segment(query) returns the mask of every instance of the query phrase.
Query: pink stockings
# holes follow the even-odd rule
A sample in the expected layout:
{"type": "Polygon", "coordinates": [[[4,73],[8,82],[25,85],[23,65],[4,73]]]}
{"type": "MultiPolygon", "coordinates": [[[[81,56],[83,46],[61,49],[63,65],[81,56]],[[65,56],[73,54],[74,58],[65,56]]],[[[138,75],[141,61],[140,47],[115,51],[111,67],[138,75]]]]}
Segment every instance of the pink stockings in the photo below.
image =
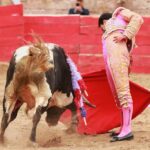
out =
{"type": "Polygon", "coordinates": [[[123,108],[125,107],[121,108],[122,114],[122,126],[119,134],[118,137],[122,137],[130,133],[131,131],[131,122],[133,110],[133,103],[129,103],[129,106],[125,108],[123,108]]]}

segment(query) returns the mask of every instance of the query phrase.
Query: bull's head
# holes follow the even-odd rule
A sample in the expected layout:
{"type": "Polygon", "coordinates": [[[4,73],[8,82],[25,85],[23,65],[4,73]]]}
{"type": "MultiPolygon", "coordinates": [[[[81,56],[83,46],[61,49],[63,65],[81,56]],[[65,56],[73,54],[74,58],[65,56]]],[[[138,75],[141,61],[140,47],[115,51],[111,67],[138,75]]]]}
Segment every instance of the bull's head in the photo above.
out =
{"type": "Polygon", "coordinates": [[[58,122],[61,116],[65,110],[65,109],[57,107],[58,106],[52,106],[54,107],[50,107],[47,111],[46,121],[50,127],[51,126],[57,125],[58,122]]]}
{"type": "Polygon", "coordinates": [[[52,68],[53,68],[53,63],[51,62],[54,62],[50,60],[53,58],[50,58],[49,50],[47,46],[45,46],[45,44],[41,42],[37,43],[36,43],[31,47],[29,49],[29,56],[30,56],[32,60],[30,61],[33,61],[33,67],[36,68],[37,71],[40,72],[45,72],[52,68]]]}

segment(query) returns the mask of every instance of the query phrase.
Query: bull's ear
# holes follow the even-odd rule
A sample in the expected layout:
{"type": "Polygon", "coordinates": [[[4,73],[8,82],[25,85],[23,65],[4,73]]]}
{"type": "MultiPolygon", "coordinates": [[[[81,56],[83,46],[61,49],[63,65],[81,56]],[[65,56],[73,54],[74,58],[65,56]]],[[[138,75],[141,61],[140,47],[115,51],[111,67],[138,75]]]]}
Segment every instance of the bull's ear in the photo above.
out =
{"type": "Polygon", "coordinates": [[[33,47],[30,47],[29,50],[29,55],[32,56],[33,54],[33,47]]]}
{"type": "Polygon", "coordinates": [[[38,53],[35,47],[30,47],[29,50],[29,55],[32,56],[36,54],[37,53],[38,53]]]}
{"type": "Polygon", "coordinates": [[[40,52],[42,51],[38,48],[34,47],[30,47],[29,50],[29,56],[33,56],[34,55],[42,53],[40,52]]]}

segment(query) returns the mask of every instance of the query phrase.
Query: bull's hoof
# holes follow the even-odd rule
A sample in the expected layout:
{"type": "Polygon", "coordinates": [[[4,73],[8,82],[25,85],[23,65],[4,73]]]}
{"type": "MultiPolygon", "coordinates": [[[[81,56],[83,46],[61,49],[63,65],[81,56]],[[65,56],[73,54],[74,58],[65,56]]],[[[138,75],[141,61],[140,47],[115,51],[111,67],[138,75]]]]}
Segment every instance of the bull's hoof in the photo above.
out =
{"type": "Polygon", "coordinates": [[[4,144],[4,136],[2,135],[0,135],[0,143],[3,144],[4,144]]]}
{"type": "Polygon", "coordinates": [[[57,146],[61,146],[62,145],[62,141],[61,137],[54,137],[54,138],[49,140],[43,145],[41,146],[44,147],[48,147],[57,146]]]}
{"type": "Polygon", "coordinates": [[[29,147],[38,148],[39,146],[39,144],[30,140],[29,140],[27,144],[29,147]]]}
{"type": "Polygon", "coordinates": [[[73,126],[69,127],[66,131],[67,134],[72,134],[77,133],[77,127],[76,126],[73,126]]]}

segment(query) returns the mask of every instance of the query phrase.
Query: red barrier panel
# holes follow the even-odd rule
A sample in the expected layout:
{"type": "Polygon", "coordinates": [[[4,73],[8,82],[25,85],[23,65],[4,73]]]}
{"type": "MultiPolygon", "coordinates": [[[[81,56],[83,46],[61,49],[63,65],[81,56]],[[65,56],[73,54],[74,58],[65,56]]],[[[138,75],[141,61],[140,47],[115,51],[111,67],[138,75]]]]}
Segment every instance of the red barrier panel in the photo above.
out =
{"type": "MultiPolygon", "coordinates": [[[[104,68],[104,64],[102,56],[102,46],[101,37],[102,33],[98,26],[98,17],[73,15],[59,16],[22,16],[22,5],[12,5],[14,6],[0,7],[0,61],[8,61],[10,58],[13,51],[18,47],[24,44],[23,39],[32,40],[30,33],[33,31],[38,34],[47,42],[54,43],[58,44],[64,48],[66,52],[70,55],[77,64],[82,73],[93,71],[98,71],[104,68]],[[18,16],[13,16],[14,14],[18,14],[18,16]],[[6,14],[2,13],[6,11],[6,14]]],[[[134,49],[133,52],[134,57],[133,72],[150,73],[150,58],[149,60],[150,54],[150,18],[144,18],[145,23],[143,25],[140,31],[137,36],[137,42],[138,48],[134,49]],[[142,65],[141,62],[145,62],[142,65]]]]}
{"type": "Polygon", "coordinates": [[[87,45],[83,44],[80,44],[80,53],[89,54],[98,54],[102,53],[102,45],[100,44],[85,44],[87,45]]]}
{"type": "Polygon", "coordinates": [[[143,46],[137,46],[137,48],[133,49],[132,53],[135,55],[141,55],[150,56],[150,45],[145,45],[143,46]]]}
{"type": "Polygon", "coordinates": [[[81,73],[89,73],[95,71],[99,71],[100,69],[104,69],[104,62],[103,57],[98,55],[99,56],[95,55],[88,55],[90,56],[83,55],[79,55],[79,57],[78,64],[77,64],[79,69],[81,73]]]}
{"type": "Polygon", "coordinates": [[[146,73],[150,73],[150,56],[149,58],[150,55],[146,56],[148,55],[133,55],[133,60],[132,71],[138,73],[142,73],[142,72],[146,73]]]}
{"type": "Polygon", "coordinates": [[[66,35],[75,34],[79,34],[79,20],[80,20],[79,16],[69,17],[71,16],[60,16],[62,17],[54,16],[50,16],[44,17],[46,16],[41,17],[37,17],[27,16],[29,17],[24,17],[25,25],[25,33],[28,33],[32,31],[30,30],[34,30],[37,34],[38,33],[42,35],[47,34],[45,35],[61,34],[66,35]]]}
{"type": "Polygon", "coordinates": [[[8,61],[11,57],[15,49],[23,45],[24,27],[24,19],[22,15],[23,15],[23,6],[21,5],[9,5],[11,6],[6,6],[0,7],[0,61],[8,61]]]}
{"type": "Polygon", "coordinates": [[[23,6],[20,4],[16,5],[12,5],[6,6],[0,6],[0,16],[22,16],[23,14],[23,6]]]}

